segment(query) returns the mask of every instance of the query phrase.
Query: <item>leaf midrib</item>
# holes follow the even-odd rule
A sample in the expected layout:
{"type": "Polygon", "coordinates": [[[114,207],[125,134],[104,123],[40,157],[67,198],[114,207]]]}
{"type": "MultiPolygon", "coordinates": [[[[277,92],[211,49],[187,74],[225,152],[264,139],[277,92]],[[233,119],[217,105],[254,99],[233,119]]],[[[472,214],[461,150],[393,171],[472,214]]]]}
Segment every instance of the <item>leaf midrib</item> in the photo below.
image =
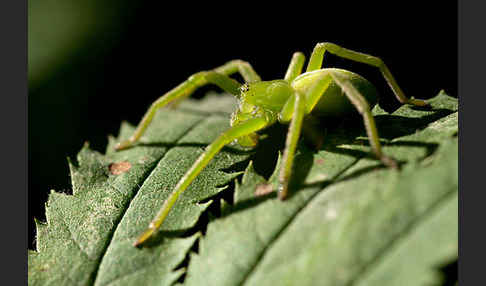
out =
{"type": "MultiPolygon", "coordinates": [[[[177,147],[177,144],[188,134],[194,129],[201,124],[206,120],[211,117],[224,117],[220,115],[209,115],[205,116],[203,120],[198,121],[189,128],[182,134],[174,140],[174,144],[166,149],[162,155],[153,165],[151,169],[147,171],[141,182],[143,184],[137,184],[138,190],[136,190],[129,200],[129,202],[124,209],[122,214],[119,217],[118,221],[115,223],[112,231],[110,231],[108,241],[104,247],[102,252],[103,254],[99,260],[93,273],[91,282],[90,285],[95,285],[98,278],[99,269],[106,255],[107,251],[113,240],[115,234],[122,220],[134,199],[137,195],[139,191],[144,185],[155,170],[158,165],[173,148],[177,147]]],[[[182,111],[185,113],[190,114],[192,113],[182,111]]]]}
{"type": "MultiPolygon", "coordinates": [[[[370,261],[369,265],[365,266],[362,270],[358,272],[355,278],[359,277],[372,270],[376,263],[376,259],[390,251],[396,243],[400,241],[400,236],[412,232],[416,227],[420,225],[421,220],[434,212],[435,209],[440,208],[441,202],[446,201],[449,196],[454,193],[454,188],[443,195],[422,213],[414,218],[407,227],[400,231],[398,235],[392,238],[390,242],[370,261]]],[[[280,236],[292,223],[298,216],[321,192],[322,190],[316,192],[313,196],[309,198],[305,204],[300,208],[296,212],[275,235],[264,248],[261,252],[253,266],[249,270],[239,285],[244,285],[248,279],[254,272],[254,271],[258,266],[269,249],[280,236]]],[[[174,141],[174,145],[168,148],[167,149],[150,171],[147,172],[147,176],[144,177],[142,186],[138,188],[140,190],[146,182],[147,178],[151,175],[156,167],[165,157],[172,148],[177,147],[177,145],[191,130],[195,128],[205,120],[210,117],[216,115],[209,115],[189,128],[186,132],[174,141]]],[[[138,189],[128,203],[114,229],[111,233],[110,240],[104,249],[102,257],[96,268],[96,278],[100,266],[106,254],[106,250],[111,243],[114,234],[118,228],[120,220],[124,217],[132,202],[134,197],[138,194],[138,189]]],[[[346,171],[360,161],[364,157],[360,157],[346,167],[332,178],[331,181],[335,181],[337,179],[346,171]]],[[[350,283],[351,284],[355,283],[354,279],[350,283]]],[[[399,138],[395,138],[394,140],[399,140],[399,138]]]]}

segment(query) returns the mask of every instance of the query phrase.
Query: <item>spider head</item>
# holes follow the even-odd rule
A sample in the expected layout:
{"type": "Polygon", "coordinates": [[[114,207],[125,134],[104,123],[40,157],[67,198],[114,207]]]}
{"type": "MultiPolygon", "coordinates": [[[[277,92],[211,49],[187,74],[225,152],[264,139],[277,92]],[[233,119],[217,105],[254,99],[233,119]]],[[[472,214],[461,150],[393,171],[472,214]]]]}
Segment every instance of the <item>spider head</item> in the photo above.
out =
{"type": "MultiPolygon", "coordinates": [[[[230,121],[231,126],[236,126],[245,121],[252,118],[256,115],[256,108],[248,104],[244,104],[243,102],[240,102],[239,108],[233,113],[231,119],[231,123],[230,121]]],[[[250,134],[239,138],[235,140],[240,146],[247,147],[253,147],[257,145],[259,136],[257,133],[252,133],[250,134]]]]}
{"type": "MultiPolygon", "coordinates": [[[[246,101],[240,101],[238,109],[233,112],[230,122],[231,126],[236,126],[246,121],[246,120],[258,117],[263,117],[267,121],[269,125],[274,123],[278,117],[278,113],[273,111],[250,103],[246,101]]],[[[255,133],[251,133],[241,137],[235,140],[238,144],[244,147],[253,147],[258,144],[259,134],[255,133]]]]}
{"type": "MultiPolygon", "coordinates": [[[[266,121],[270,125],[277,121],[278,115],[283,106],[294,91],[287,81],[281,80],[276,80],[272,81],[262,81],[250,83],[246,83],[240,87],[239,106],[237,110],[232,115],[231,122],[231,126],[235,126],[249,119],[257,117],[264,117],[266,121]]],[[[259,137],[258,133],[253,133],[241,137],[236,140],[239,145],[246,147],[252,147],[257,145],[259,137]]]]}
{"type": "Polygon", "coordinates": [[[288,82],[284,80],[275,80],[271,81],[263,81],[248,83],[243,84],[240,88],[240,101],[244,103],[278,112],[283,106],[294,91],[288,82]]]}

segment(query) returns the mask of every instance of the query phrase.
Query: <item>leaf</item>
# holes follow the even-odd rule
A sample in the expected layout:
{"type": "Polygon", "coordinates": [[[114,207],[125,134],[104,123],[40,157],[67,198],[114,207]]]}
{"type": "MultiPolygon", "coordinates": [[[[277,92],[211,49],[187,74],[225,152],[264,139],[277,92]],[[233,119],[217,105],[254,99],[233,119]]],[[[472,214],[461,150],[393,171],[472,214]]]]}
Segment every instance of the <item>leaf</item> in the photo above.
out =
{"type": "MultiPolygon", "coordinates": [[[[174,271],[198,237],[198,233],[182,238],[175,237],[165,239],[155,247],[139,250],[130,245],[148,224],[179,178],[203,150],[206,145],[229,126],[228,114],[209,115],[215,105],[228,111],[234,109],[235,102],[232,98],[210,97],[203,102],[185,102],[180,111],[166,110],[158,112],[155,122],[151,125],[139,146],[122,152],[114,152],[113,145],[120,140],[129,137],[135,129],[127,124],[122,125],[119,139],[110,138],[107,155],[103,156],[85,146],[78,155],[79,166],[70,163],[73,191],[73,196],[51,192],[46,207],[47,224],[37,222],[37,252],[29,251],[28,268],[29,285],[80,285],[131,284],[138,280],[143,286],[150,282],[160,285],[170,285],[183,273],[182,269],[174,271]],[[113,165],[122,163],[123,168],[132,167],[118,175],[112,175],[113,165]]],[[[225,185],[239,174],[220,171],[247,157],[248,153],[227,147],[200,175],[178,202],[162,230],[191,229],[210,202],[198,203],[222,190],[221,185],[225,185]]]]}
{"type": "Polygon", "coordinates": [[[430,101],[434,110],[426,111],[403,106],[392,115],[387,115],[378,107],[374,110],[380,135],[388,140],[383,151],[406,163],[401,171],[381,168],[379,163],[367,157],[369,147],[356,145],[354,131],[340,127],[337,132],[326,136],[326,145],[317,154],[303,149],[296,161],[295,177],[303,182],[288,200],[281,202],[273,197],[255,199],[254,192],[264,180],[249,165],[240,186],[235,189],[235,205],[225,207],[223,216],[209,225],[205,236],[200,239],[199,254],[191,254],[186,284],[235,285],[420,285],[441,281],[437,268],[457,257],[457,191],[458,185],[457,154],[457,137],[452,137],[457,131],[457,101],[442,93],[430,101]]]}
{"type": "Polygon", "coordinates": [[[132,247],[132,243],[153,217],[178,180],[207,145],[228,126],[228,113],[235,107],[231,97],[210,97],[198,102],[183,102],[178,110],[161,110],[139,146],[122,152],[113,152],[114,143],[131,135],[133,127],[123,123],[118,140],[111,138],[106,155],[101,155],[85,146],[78,156],[79,167],[70,164],[73,183],[73,196],[52,192],[46,207],[47,224],[38,223],[37,252],[29,251],[29,285],[170,285],[174,283],[224,285],[248,284],[331,285],[341,284],[392,285],[411,285],[440,282],[439,268],[457,258],[457,100],[441,93],[430,101],[434,109],[428,110],[403,106],[390,116],[377,106],[374,110],[385,153],[393,156],[404,163],[401,171],[386,169],[369,156],[369,148],[361,122],[348,121],[327,131],[325,144],[319,152],[300,144],[289,200],[282,202],[276,199],[274,193],[256,196],[265,180],[250,162],[240,183],[236,182],[233,204],[222,201],[221,212],[211,219],[204,234],[204,227],[195,227],[196,223],[218,193],[239,174],[238,166],[252,155],[232,146],[224,149],[198,177],[180,199],[164,224],[163,229],[150,247],[139,249],[132,247]],[[187,264],[187,275],[182,278],[187,264]]]}

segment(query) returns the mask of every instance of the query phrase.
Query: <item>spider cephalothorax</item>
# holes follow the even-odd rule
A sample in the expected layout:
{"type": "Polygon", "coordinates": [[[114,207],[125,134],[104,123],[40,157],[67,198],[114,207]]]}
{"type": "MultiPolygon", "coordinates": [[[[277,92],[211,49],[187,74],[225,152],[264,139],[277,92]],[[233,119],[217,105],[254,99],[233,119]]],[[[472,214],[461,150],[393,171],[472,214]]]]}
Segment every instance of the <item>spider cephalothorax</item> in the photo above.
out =
{"type": "MultiPolygon", "coordinates": [[[[270,124],[272,124],[279,119],[278,114],[283,106],[292,95],[294,91],[288,82],[284,80],[277,80],[273,81],[263,81],[252,83],[246,83],[240,88],[241,92],[238,96],[239,101],[238,108],[233,113],[231,119],[231,126],[234,127],[252,118],[261,117],[266,119],[264,120],[270,124]]],[[[237,138],[236,142],[242,146],[247,147],[252,147],[256,145],[258,141],[258,134],[254,132],[247,135],[237,138]]]]}
{"type": "Polygon", "coordinates": [[[257,132],[277,122],[290,124],[280,170],[277,191],[280,199],[285,199],[288,192],[288,185],[291,175],[293,160],[305,117],[311,114],[315,117],[340,117],[356,111],[362,115],[373,153],[380,160],[389,167],[397,167],[396,162],[382,152],[377,130],[371,111],[377,100],[376,90],[367,80],[356,74],[346,70],[331,68],[322,68],[324,53],[327,51],[338,56],[377,67],[382,73],[400,103],[421,106],[427,105],[424,101],[406,97],[382,60],[376,57],[352,51],[331,43],[321,43],[316,45],[307,66],[306,71],[302,74],[305,58],[300,51],[294,54],[283,80],[262,81],[249,63],[239,60],[231,61],[213,70],[196,73],[178,86],[155,101],[145,115],[131,138],[118,144],[116,148],[118,150],[133,146],[143,134],[158,109],[186,97],[201,85],[214,84],[237,97],[239,102],[238,107],[233,113],[231,119],[231,127],[207,147],[205,151],[181,179],[145,232],[135,241],[134,245],[139,245],[148,239],[161,225],[179,196],[210,161],[225,145],[235,141],[243,146],[252,147],[258,143],[258,136],[257,132]],[[239,72],[247,83],[241,84],[228,76],[239,72]]]}

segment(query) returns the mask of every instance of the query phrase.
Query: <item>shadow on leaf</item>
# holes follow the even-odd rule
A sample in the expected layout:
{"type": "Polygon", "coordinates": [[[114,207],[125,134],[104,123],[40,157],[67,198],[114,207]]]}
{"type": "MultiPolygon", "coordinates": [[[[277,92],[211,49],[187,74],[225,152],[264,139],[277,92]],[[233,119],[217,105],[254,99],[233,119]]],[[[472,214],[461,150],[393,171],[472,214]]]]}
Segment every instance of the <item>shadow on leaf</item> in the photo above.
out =
{"type": "MultiPolygon", "coordinates": [[[[393,115],[379,115],[375,117],[382,145],[426,148],[426,154],[420,160],[430,156],[437,150],[439,144],[416,141],[406,141],[388,142],[394,139],[412,134],[427,127],[431,123],[454,112],[446,109],[434,109],[433,113],[417,118],[393,115]]],[[[224,147],[223,151],[235,154],[252,154],[249,158],[234,164],[222,170],[226,172],[239,172],[244,171],[249,162],[253,161],[254,172],[268,180],[275,168],[279,152],[284,149],[288,125],[275,124],[261,132],[267,136],[260,141],[258,147],[252,150],[244,150],[228,146],[224,147]]],[[[210,220],[209,216],[216,218],[223,218],[255,206],[269,199],[276,199],[277,195],[275,191],[262,195],[253,197],[233,204],[232,197],[234,190],[234,186],[210,198],[205,199],[205,201],[213,200],[212,205],[192,228],[172,231],[161,231],[143,246],[150,247],[158,245],[167,237],[187,237],[193,235],[206,227],[210,220]],[[219,202],[222,198],[231,205],[222,208],[219,202]]],[[[371,152],[339,147],[339,145],[348,145],[369,146],[369,141],[358,137],[367,136],[360,116],[327,122],[332,127],[326,127],[321,123],[320,128],[326,131],[325,141],[320,150],[341,154],[354,157],[357,161],[362,158],[375,158],[371,152]]],[[[319,188],[323,189],[333,184],[362,176],[385,167],[377,158],[377,164],[359,169],[345,176],[340,177],[350,166],[331,178],[309,184],[304,182],[314,163],[315,148],[311,148],[301,140],[294,162],[295,169],[289,187],[289,199],[298,191],[304,191],[309,188],[319,188]]],[[[140,143],[139,146],[168,147],[198,147],[205,148],[207,144],[197,143],[171,143],[157,142],[155,143],[140,143]]],[[[420,110],[431,112],[431,108],[421,108],[420,110]]],[[[407,162],[399,161],[400,166],[407,162]]]]}

